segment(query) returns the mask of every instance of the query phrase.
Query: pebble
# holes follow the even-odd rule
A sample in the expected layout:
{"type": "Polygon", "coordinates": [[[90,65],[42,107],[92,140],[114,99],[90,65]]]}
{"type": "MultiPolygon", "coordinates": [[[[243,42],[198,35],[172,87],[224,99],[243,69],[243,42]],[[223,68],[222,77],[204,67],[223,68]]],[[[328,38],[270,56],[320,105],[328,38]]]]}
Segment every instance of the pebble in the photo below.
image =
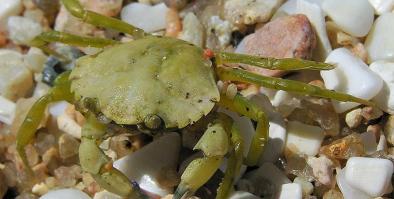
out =
{"type": "Polygon", "coordinates": [[[286,151],[301,155],[315,156],[319,151],[322,142],[324,138],[324,132],[320,127],[308,125],[295,121],[290,121],[287,126],[287,130],[286,151]]]}
{"type": "Polygon", "coordinates": [[[318,37],[318,41],[316,51],[314,51],[313,56],[313,60],[320,61],[324,61],[327,56],[331,52],[332,48],[328,38],[325,21],[325,14],[321,8],[317,5],[308,1],[302,0],[298,0],[297,6],[298,8],[298,13],[301,13],[307,15],[312,24],[316,31],[318,37]]]}
{"type": "Polygon", "coordinates": [[[28,54],[24,55],[24,62],[27,67],[32,71],[35,73],[41,73],[44,67],[44,65],[48,58],[40,49],[33,47],[31,47],[27,53],[28,54]]]}
{"type": "MultiPolygon", "coordinates": [[[[361,59],[353,55],[350,51],[345,48],[338,48],[331,52],[327,58],[325,63],[334,63],[338,66],[335,69],[327,71],[321,71],[321,75],[325,83],[325,87],[330,90],[334,90],[340,92],[346,93],[366,100],[369,100],[376,96],[379,93],[383,86],[383,80],[371,70],[368,67],[361,59]]],[[[343,102],[333,101],[334,107],[337,113],[342,113],[357,106],[359,104],[351,102],[343,102]]]]}
{"type": "Polygon", "coordinates": [[[114,162],[114,167],[121,171],[132,181],[137,181],[142,189],[160,196],[164,196],[172,192],[172,187],[161,187],[158,180],[163,177],[163,172],[173,170],[175,171],[178,160],[179,151],[181,146],[181,137],[176,133],[168,133],[137,151],[114,162]]]}
{"type": "MultiPolygon", "coordinates": [[[[299,58],[306,59],[311,58],[313,50],[316,44],[316,37],[312,27],[308,19],[305,15],[292,15],[278,18],[268,23],[261,28],[257,29],[256,32],[244,38],[240,45],[237,48],[235,52],[265,57],[284,58],[299,58]]],[[[283,71],[273,70],[269,70],[246,65],[247,69],[267,76],[279,76],[283,74],[283,71]]]]}
{"type": "Polygon", "coordinates": [[[365,43],[368,53],[368,59],[370,63],[377,61],[382,60],[394,61],[394,39],[392,35],[394,35],[394,26],[392,25],[394,22],[394,13],[386,13],[381,15],[376,19],[372,28],[366,39],[365,43]]]}
{"type": "Polygon", "coordinates": [[[248,192],[242,191],[236,191],[232,193],[229,197],[229,199],[259,199],[259,197],[248,192]]]}
{"type": "Polygon", "coordinates": [[[224,15],[225,19],[226,19],[234,24],[244,25],[250,25],[254,24],[268,21],[271,17],[274,11],[283,1],[281,0],[227,0],[224,5],[224,15]]]}
{"type": "Polygon", "coordinates": [[[386,151],[388,147],[387,145],[387,141],[385,135],[383,134],[381,134],[379,140],[378,145],[377,143],[376,151],[386,151]]]}
{"type": "Polygon", "coordinates": [[[296,183],[289,183],[287,184],[283,184],[279,193],[278,194],[277,198],[280,199],[290,199],[288,198],[295,199],[302,199],[303,197],[302,192],[302,188],[300,184],[296,183]]]}
{"type": "Polygon", "coordinates": [[[352,157],[347,161],[345,169],[345,179],[348,183],[352,187],[361,191],[372,197],[377,197],[382,196],[391,185],[391,177],[393,173],[393,164],[390,160],[384,159],[374,158],[356,157],[352,157]]]}
{"type": "Polygon", "coordinates": [[[374,10],[371,4],[366,0],[349,0],[345,1],[337,0],[331,0],[327,1],[323,1],[322,8],[338,27],[345,32],[351,35],[358,37],[363,37],[367,35],[369,31],[372,26],[374,18],[374,10]]]}
{"type": "Polygon", "coordinates": [[[0,7],[0,31],[5,31],[7,28],[7,21],[10,16],[14,16],[19,14],[22,10],[23,6],[22,5],[22,1],[20,0],[2,0],[0,7]]]}
{"type": "Polygon", "coordinates": [[[15,114],[16,104],[13,102],[7,99],[2,96],[0,96],[0,121],[6,124],[11,125],[14,119],[15,114]]]}
{"type": "Polygon", "coordinates": [[[383,113],[379,108],[370,106],[367,106],[362,108],[362,112],[361,113],[363,117],[366,121],[374,120],[379,118],[384,115],[383,114],[383,113]]]}
{"type": "Polygon", "coordinates": [[[379,108],[380,108],[384,111],[390,114],[394,114],[394,62],[380,61],[375,61],[377,62],[373,62],[370,66],[370,69],[378,75],[383,79],[383,88],[377,95],[373,100],[379,108]]]}
{"type": "Polygon", "coordinates": [[[365,193],[359,190],[354,188],[350,185],[348,183],[345,178],[345,169],[341,170],[342,169],[337,169],[336,174],[337,172],[336,179],[338,186],[342,193],[344,198],[349,199],[370,199],[372,198],[365,193]]]}
{"type": "Polygon", "coordinates": [[[94,199],[122,199],[122,197],[113,193],[109,192],[105,190],[103,191],[102,191],[95,193],[95,194],[93,198],[94,199]]]}
{"type": "Polygon", "coordinates": [[[182,24],[183,29],[178,38],[189,42],[199,47],[203,47],[203,39],[204,29],[198,18],[191,12],[189,12],[184,18],[182,24]]]}
{"type": "Polygon", "coordinates": [[[355,128],[359,126],[361,123],[363,119],[362,113],[362,109],[360,108],[356,108],[358,109],[355,109],[346,113],[345,120],[346,124],[351,128],[355,128]]]}
{"type": "Polygon", "coordinates": [[[54,190],[50,191],[44,195],[39,198],[41,199],[71,199],[69,198],[78,199],[91,199],[87,194],[77,189],[69,188],[65,188],[67,189],[62,189],[54,190]]]}
{"type": "Polygon", "coordinates": [[[152,6],[140,3],[131,3],[126,6],[122,8],[121,15],[121,19],[126,22],[137,27],[142,29],[147,32],[155,32],[166,28],[166,16],[169,9],[164,3],[157,4],[152,6]]]}
{"type": "Polygon", "coordinates": [[[386,13],[390,13],[388,12],[394,11],[394,0],[369,0],[370,4],[374,7],[375,11],[376,14],[380,15],[386,13]]]}
{"type": "Polygon", "coordinates": [[[312,183],[308,181],[304,178],[300,177],[296,177],[293,181],[293,183],[296,183],[301,185],[303,198],[305,198],[312,194],[314,187],[312,183]]]}
{"type": "Polygon", "coordinates": [[[17,16],[10,16],[7,23],[9,34],[9,38],[16,44],[21,44],[28,45],[34,38],[35,37],[43,32],[43,29],[41,25],[35,21],[29,18],[17,16]]]}
{"type": "Polygon", "coordinates": [[[388,142],[393,145],[394,143],[394,115],[390,115],[388,118],[388,119],[384,127],[384,132],[388,142]]]}
{"type": "Polygon", "coordinates": [[[376,137],[374,133],[370,131],[368,131],[361,134],[360,133],[360,137],[363,143],[365,152],[368,155],[372,154],[377,151],[376,150],[377,148],[376,137]]]}
{"type": "Polygon", "coordinates": [[[18,98],[26,96],[33,86],[33,76],[30,70],[24,65],[23,58],[22,54],[16,51],[5,49],[1,49],[0,52],[0,92],[2,96],[13,101],[17,100],[18,98]]]}
{"type": "Polygon", "coordinates": [[[334,164],[330,159],[323,155],[319,157],[318,158],[309,156],[307,159],[307,163],[312,169],[314,177],[321,183],[325,185],[329,186],[333,185],[334,181],[334,177],[333,172],[334,168],[334,164]]]}
{"type": "Polygon", "coordinates": [[[64,160],[78,155],[79,147],[80,144],[79,141],[70,135],[68,134],[63,134],[59,137],[58,144],[59,148],[59,152],[60,158],[62,158],[64,160]]]}
{"type": "MultiPolygon", "coordinates": [[[[258,192],[259,191],[264,191],[268,187],[264,187],[265,183],[262,183],[262,179],[267,181],[273,186],[275,193],[279,193],[280,190],[283,184],[287,184],[291,182],[285,174],[285,173],[278,169],[274,164],[270,163],[264,163],[264,164],[259,167],[259,168],[255,170],[245,174],[245,178],[250,181],[255,188],[254,190],[258,192]]],[[[302,195],[301,186],[300,188],[300,193],[302,197],[302,195]]],[[[255,195],[259,195],[261,194],[257,194],[255,195]]]]}

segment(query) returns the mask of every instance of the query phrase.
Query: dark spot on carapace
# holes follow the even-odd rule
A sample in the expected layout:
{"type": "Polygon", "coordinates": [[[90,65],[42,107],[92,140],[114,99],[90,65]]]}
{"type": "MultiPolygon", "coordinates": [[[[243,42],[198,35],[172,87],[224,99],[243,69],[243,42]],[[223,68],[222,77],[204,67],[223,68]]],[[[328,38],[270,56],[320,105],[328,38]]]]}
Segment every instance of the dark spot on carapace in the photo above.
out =
{"type": "Polygon", "coordinates": [[[188,93],[187,91],[185,98],[188,99],[189,99],[190,95],[189,91],[188,93]]]}
{"type": "Polygon", "coordinates": [[[199,98],[198,103],[202,103],[204,101],[200,99],[199,98]]]}
{"type": "Polygon", "coordinates": [[[246,107],[246,111],[249,112],[250,108],[249,110],[249,107],[246,107]]]}
{"type": "Polygon", "coordinates": [[[215,130],[211,132],[215,134],[217,132],[215,130]]]}

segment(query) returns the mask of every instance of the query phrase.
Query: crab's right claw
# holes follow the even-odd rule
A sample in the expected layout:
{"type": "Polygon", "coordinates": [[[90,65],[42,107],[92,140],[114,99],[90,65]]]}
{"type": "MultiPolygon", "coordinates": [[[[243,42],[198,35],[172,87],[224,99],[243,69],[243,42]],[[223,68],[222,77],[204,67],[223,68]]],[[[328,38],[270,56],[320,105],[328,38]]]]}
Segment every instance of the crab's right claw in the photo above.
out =
{"type": "Polygon", "coordinates": [[[188,166],[183,173],[181,177],[181,182],[178,186],[173,198],[175,199],[179,199],[186,195],[191,195],[199,188],[209,180],[217,170],[222,162],[224,155],[228,153],[229,142],[228,127],[232,125],[228,123],[230,119],[221,117],[221,118],[215,120],[207,129],[194,148],[203,151],[204,157],[193,160],[188,166]]]}
{"type": "Polygon", "coordinates": [[[83,170],[91,174],[99,184],[102,187],[110,192],[114,193],[123,197],[139,199],[143,199],[147,198],[139,189],[138,187],[133,187],[129,180],[125,175],[115,168],[112,167],[112,163],[109,157],[105,155],[103,151],[98,146],[104,137],[106,133],[106,128],[105,124],[100,123],[96,118],[96,116],[90,113],[85,124],[82,129],[82,133],[81,144],[79,149],[79,153],[80,163],[83,170]]]}

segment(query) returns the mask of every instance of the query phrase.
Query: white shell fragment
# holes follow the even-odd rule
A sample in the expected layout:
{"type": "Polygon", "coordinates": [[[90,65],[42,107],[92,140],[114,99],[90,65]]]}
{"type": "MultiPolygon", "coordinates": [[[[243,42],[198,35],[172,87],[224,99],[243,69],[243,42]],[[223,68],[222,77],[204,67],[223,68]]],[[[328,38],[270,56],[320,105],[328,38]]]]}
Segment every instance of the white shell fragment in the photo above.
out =
{"type": "Polygon", "coordinates": [[[394,10],[394,0],[369,0],[370,4],[374,7],[375,11],[375,13],[379,15],[390,12],[394,10]]]}
{"type": "Polygon", "coordinates": [[[286,144],[286,149],[294,153],[302,155],[315,156],[319,151],[319,149],[324,138],[324,132],[320,127],[307,125],[296,121],[291,121],[288,123],[287,130],[288,134],[286,144]]]}
{"type": "Polygon", "coordinates": [[[62,189],[54,190],[50,191],[44,195],[39,198],[41,199],[80,199],[91,199],[87,194],[77,189],[68,188],[66,189],[62,189]]]}
{"type": "Polygon", "coordinates": [[[371,4],[366,0],[345,0],[347,1],[339,0],[328,0],[323,2],[322,8],[338,27],[345,32],[353,36],[362,37],[367,35],[373,23],[374,17],[374,10],[371,4]]]}
{"type": "Polygon", "coordinates": [[[15,113],[16,104],[13,102],[7,99],[2,96],[0,96],[0,121],[6,124],[11,125],[14,119],[15,113]]]}
{"type": "Polygon", "coordinates": [[[302,199],[302,189],[300,184],[296,183],[287,183],[289,184],[284,184],[282,185],[279,193],[277,198],[280,199],[290,199],[288,198],[295,199],[302,199]]]}
{"type": "Polygon", "coordinates": [[[168,9],[164,3],[157,4],[152,6],[146,4],[138,3],[131,3],[122,8],[121,15],[121,19],[126,22],[137,27],[142,29],[147,32],[153,32],[161,30],[166,28],[166,16],[169,9],[168,9]]]}
{"type": "Polygon", "coordinates": [[[394,25],[393,27],[394,21],[394,13],[387,13],[380,16],[376,19],[372,28],[365,42],[365,46],[368,52],[368,61],[371,63],[376,61],[383,60],[394,61],[394,25]]]}
{"type": "Polygon", "coordinates": [[[391,177],[393,173],[393,164],[390,160],[377,158],[353,157],[347,161],[345,169],[345,178],[349,185],[356,189],[361,191],[372,197],[377,197],[382,196],[391,185],[391,177]]]}
{"type": "Polygon", "coordinates": [[[9,17],[8,24],[8,26],[9,36],[12,41],[17,44],[23,44],[28,45],[30,41],[32,41],[35,37],[41,33],[42,33],[43,29],[41,25],[37,22],[29,18],[25,17],[15,16],[9,17]]]}
{"type": "MultiPolygon", "coordinates": [[[[325,87],[328,89],[349,94],[366,100],[369,100],[376,96],[379,93],[383,86],[383,80],[371,70],[368,67],[362,60],[354,55],[348,50],[344,48],[338,48],[331,52],[327,58],[325,63],[333,63],[337,66],[335,69],[327,71],[321,71],[321,75],[325,83],[325,87]]],[[[357,106],[357,103],[349,102],[343,102],[333,101],[334,109],[335,107],[336,112],[341,113],[346,111],[357,106]]]]}
{"type": "Polygon", "coordinates": [[[142,189],[160,196],[164,196],[172,192],[172,187],[161,187],[158,182],[158,178],[162,177],[164,171],[173,169],[175,171],[178,160],[178,157],[181,144],[181,137],[176,133],[168,133],[159,138],[141,149],[114,162],[114,167],[122,171],[131,181],[137,181],[142,189]]]}
{"type": "Polygon", "coordinates": [[[10,16],[14,16],[19,14],[22,10],[22,1],[20,0],[2,0],[0,4],[0,31],[2,31],[6,30],[6,27],[7,21],[10,16]]]}
{"type": "Polygon", "coordinates": [[[383,88],[376,96],[373,100],[377,105],[379,108],[391,114],[394,114],[394,62],[378,61],[376,62],[375,62],[370,65],[370,69],[380,76],[383,80],[383,88]]]}

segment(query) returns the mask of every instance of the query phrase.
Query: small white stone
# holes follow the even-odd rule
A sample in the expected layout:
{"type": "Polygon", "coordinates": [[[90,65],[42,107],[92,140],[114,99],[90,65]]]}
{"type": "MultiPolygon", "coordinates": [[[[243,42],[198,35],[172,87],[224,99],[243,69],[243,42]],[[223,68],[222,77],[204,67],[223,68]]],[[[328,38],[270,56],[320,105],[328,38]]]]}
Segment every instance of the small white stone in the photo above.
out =
{"type": "Polygon", "coordinates": [[[340,0],[329,0],[323,2],[322,7],[327,14],[339,28],[350,35],[358,37],[362,37],[367,35],[373,23],[374,17],[374,10],[371,4],[366,0],[348,0],[344,1],[340,0]]]}
{"type": "Polygon", "coordinates": [[[56,121],[57,121],[58,128],[64,132],[74,137],[75,138],[80,139],[81,137],[82,131],[82,127],[72,118],[67,114],[63,114],[59,116],[56,121]]]}
{"type": "Polygon", "coordinates": [[[368,58],[369,64],[376,61],[383,60],[394,61],[394,26],[391,24],[394,24],[394,13],[385,13],[376,19],[372,28],[365,42],[365,46],[367,50],[368,54],[368,58]]]}
{"type": "Polygon", "coordinates": [[[300,177],[296,177],[293,181],[293,183],[296,183],[301,185],[303,197],[306,198],[310,195],[311,195],[314,189],[314,187],[312,183],[308,181],[304,178],[300,177]]]}
{"type": "Polygon", "coordinates": [[[229,199],[258,199],[260,198],[248,192],[242,191],[235,191],[237,192],[233,192],[229,197],[229,199]]]}
{"type": "Polygon", "coordinates": [[[179,153],[181,145],[181,140],[180,136],[176,133],[167,133],[161,137],[137,151],[118,160],[114,162],[114,167],[118,169],[122,172],[131,180],[137,181],[142,189],[160,196],[164,196],[172,192],[172,187],[161,187],[157,179],[163,174],[163,170],[169,169],[173,169],[175,171],[178,160],[179,153]]]}
{"type": "Polygon", "coordinates": [[[182,24],[182,31],[179,36],[179,40],[180,39],[187,41],[196,45],[196,46],[203,47],[203,42],[204,28],[198,18],[191,12],[189,12],[184,18],[182,24]]]}
{"type": "Polygon", "coordinates": [[[11,125],[14,119],[15,114],[16,104],[13,102],[7,99],[2,96],[0,96],[0,121],[6,124],[11,125]]]}
{"type": "Polygon", "coordinates": [[[369,1],[374,8],[375,9],[375,13],[379,15],[386,13],[388,13],[394,10],[394,0],[369,0],[369,1]]]}
{"type": "Polygon", "coordinates": [[[365,152],[369,155],[375,152],[376,152],[377,146],[375,134],[371,131],[367,131],[367,132],[361,134],[360,137],[364,146],[365,152]]]}
{"type": "Polygon", "coordinates": [[[280,199],[302,199],[302,189],[300,184],[296,183],[289,183],[287,184],[283,184],[279,193],[278,194],[277,198],[280,199]]]}
{"type": "MultiPolygon", "coordinates": [[[[325,87],[330,90],[334,90],[340,92],[346,93],[366,100],[369,100],[376,96],[379,93],[383,86],[383,80],[371,70],[368,67],[362,60],[354,55],[348,50],[345,48],[338,48],[331,52],[327,58],[325,63],[333,63],[337,65],[335,69],[327,71],[322,71],[321,75],[325,83],[325,87]]],[[[357,103],[349,102],[343,102],[333,101],[334,107],[337,113],[342,113],[359,105],[357,103]]]]}
{"type": "Polygon", "coordinates": [[[384,194],[391,184],[391,177],[393,173],[393,164],[390,160],[384,159],[374,158],[356,157],[352,157],[346,162],[345,178],[349,185],[356,189],[361,191],[372,197],[378,197],[384,194]]]}
{"type": "MultiPolygon", "coordinates": [[[[257,189],[261,183],[262,179],[266,180],[273,185],[277,193],[278,192],[279,192],[282,185],[284,184],[291,183],[291,182],[285,174],[285,173],[278,169],[274,164],[270,163],[266,162],[268,163],[265,163],[256,170],[250,172],[245,174],[245,178],[252,182],[257,189]]],[[[300,187],[300,192],[302,196],[302,193],[301,189],[300,187]]]]}
{"type": "Polygon", "coordinates": [[[63,114],[64,114],[65,111],[67,107],[71,105],[71,104],[66,101],[61,101],[54,103],[50,105],[49,106],[48,110],[51,116],[56,118],[63,114]]]}
{"type": "Polygon", "coordinates": [[[33,76],[31,71],[27,68],[23,62],[23,56],[19,52],[11,50],[5,49],[0,49],[0,92],[2,96],[6,98],[14,101],[21,97],[26,96],[31,90],[33,86],[33,76]]]}
{"type": "Polygon", "coordinates": [[[10,16],[8,20],[8,26],[9,36],[12,41],[17,44],[23,44],[28,45],[30,41],[32,41],[35,37],[41,33],[42,33],[42,26],[38,23],[29,18],[17,16],[10,16]]]}
{"type": "Polygon", "coordinates": [[[384,134],[381,134],[379,140],[378,145],[377,143],[376,151],[386,151],[387,147],[387,142],[386,138],[384,134]]]}
{"type": "Polygon", "coordinates": [[[361,123],[363,119],[362,113],[362,109],[360,108],[356,109],[355,109],[347,113],[345,119],[346,123],[350,128],[354,128],[359,126],[361,123]]]}
{"type": "Polygon", "coordinates": [[[95,193],[95,194],[93,198],[94,199],[122,199],[122,197],[113,193],[109,192],[105,190],[103,191],[102,191],[95,193]]]}
{"type": "Polygon", "coordinates": [[[365,193],[359,190],[354,188],[350,185],[348,183],[345,178],[345,169],[341,170],[342,169],[337,169],[336,174],[337,172],[336,178],[338,186],[342,193],[345,199],[370,199],[372,198],[365,193]]]}
{"type": "Polygon", "coordinates": [[[32,193],[39,195],[43,195],[47,193],[49,191],[49,187],[44,183],[38,183],[40,184],[35,184],[32,188],[32,193]]]}
{"type": "Polygon", "coordinates": [[[23,6],[22,5],[22,1],[20,0],[2,0],[0,6],[0,31],[5,31],[8,18],[8,17],[13,16],[19,15],[19,14],[22,10],[23,6]]]}
{"type": "Polygon", "coordinates": [[[280,113],[285,117],[289,115],[297,108],[301,107],[301,100],[295,97],[291,94],[288,92],[282,90],[278,90],[274,95],[272,100],[271,101],[273,106],[277,108],[280,113]]]}
{"type": "Polygon", "coordinates": [[[304,14],[307,16],[315,30],[317,34],[317,45],[316,50],[313,51],[313,56],[314,60],[323,61],[331,51],[332,49],[331,45],[329,41],[326,29],[325,18],[325,16],[323,10],[317,5],[308,1],[304,0],[297,0],[297,13],[295,14],[304,14]]]}
{"type": "Polygon", "coordinates": [[[54,190],[50,191],[44,195],[39,198],[41,199],[71,199],[69,198],[78,199],[92,199],[87,194],[77,189],[68,188],[66,189],[62,189],[54,190]]]}
{"type": "Polygon", "coordinates": [[[142,29],[147,32],[153,32],[167,28],[166,27],[166,16],[168,9],[164,3],[157,4],[153,6],[148,5],[140,3],[131,3],[122,8],[121,15],[121,19],[126,22],[137,27],[142,29]]]}
{"type": "Polygon", "coordinates": [[[26,66],[34,72],[37,73],[41,73],[44,67],[44,65],[48,57],[39,49],[34,47],[31,47],[26,55],[24,55],[24,61],[26,66]]]}
{"type": "Polygon", "coordinates": [[[383,80],[383,88],[376,96],[373,100],[377,105],[380,108],[386,112],[391,113],[389,114],[394,114],[394,62],[380,61],[376,61],[378,62],[374,62],[370,65],[370,69],[380,76],[383,80]]]}
{"type": "Polygon", "coordinates": [[[325,156],[321,156],[317,158],[309,156],[307,160],[307,164],[311,167],[312,167],[314,177],[316,177],[319,182],[325,185],[330,186],[333,184],[334,178],[333,174],[334,164],[332,161],[325,156]]]}
{"type": "Polygon", "coordinates": [[[287,134],[286,149],[294,153],[302,155],[314,156],[319,153],[319,149],[324,138],[324,132],[320,127],[308,125],[295,121],[289,121],[287,127],[287,134]]]}

